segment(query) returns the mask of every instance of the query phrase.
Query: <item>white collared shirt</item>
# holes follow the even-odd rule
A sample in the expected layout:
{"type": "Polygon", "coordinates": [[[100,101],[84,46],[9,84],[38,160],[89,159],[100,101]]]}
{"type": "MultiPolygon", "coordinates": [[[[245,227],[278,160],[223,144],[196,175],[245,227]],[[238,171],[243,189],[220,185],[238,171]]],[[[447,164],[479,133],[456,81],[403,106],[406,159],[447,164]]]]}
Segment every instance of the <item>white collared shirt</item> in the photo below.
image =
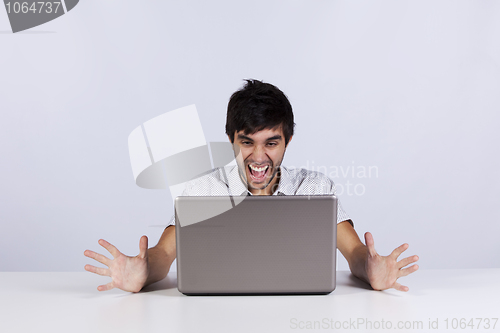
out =
{"type": "MultiPolygon", "coordinates": [[[[242,181],[238,171],[238,167],[234,165],[215,169],[205,175],[188,182],[185,189],[182,194],[184,196],[232,196],[251,195],[247,187],[242,181]]],[[[325,175],[319,172],[311,171],[304,169],[290,169],[280,165],[280,177],[278,187],[276,191],[271,195],[314,195],[335,194],[335,185],[333,181],[325,175]]],[[[337,223],[348,221],[352,224],[351,219],[343,209],[339,200],[338,202],[337,223]]],[[[169,225],[175,225],[175,214],[170,220],[169,225]]]]}

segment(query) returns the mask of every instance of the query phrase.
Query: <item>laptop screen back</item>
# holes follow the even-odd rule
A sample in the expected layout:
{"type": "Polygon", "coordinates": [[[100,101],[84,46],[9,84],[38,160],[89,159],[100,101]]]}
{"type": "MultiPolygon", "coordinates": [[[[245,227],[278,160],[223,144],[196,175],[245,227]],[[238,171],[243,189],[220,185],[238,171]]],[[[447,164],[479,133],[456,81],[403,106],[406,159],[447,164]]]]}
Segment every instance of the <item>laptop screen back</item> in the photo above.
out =
{"type": "Polygon", "coordinates": [[[175,204],[177,226],[176,227],[178,287],[182,293],[191,295],[260,294],[325,294],[335,290],[337,198],[331,195],[319,196],[257,196],[235,197],[177,197],[175,204]]]}

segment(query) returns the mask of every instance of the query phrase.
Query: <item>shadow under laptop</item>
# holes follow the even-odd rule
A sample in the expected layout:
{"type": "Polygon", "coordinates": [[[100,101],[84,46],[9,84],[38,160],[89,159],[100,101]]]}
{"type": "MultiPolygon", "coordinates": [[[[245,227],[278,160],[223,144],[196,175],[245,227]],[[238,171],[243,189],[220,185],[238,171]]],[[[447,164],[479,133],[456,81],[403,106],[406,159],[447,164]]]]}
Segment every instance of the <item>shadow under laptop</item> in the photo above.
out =
{"type": "Polygon", "coordinates": [[[140,293],[157,292],[161,292],[162,295],[169,296],[181,296],[182,294],[178,291],[177,286],[177,278],[176,274],[170,274],[162,280],[152,284],[146,287],[139,292],[140,293]]]}
{"type": "Polygon", "coordinates": [[[367,283],[361,280],[354,276],[351,272],[347,271],[337,271],[336,280],[336,289],[331,293],[334,295],[345,295],[358,293],[367,290],[373,290],[371,286],[367,283]]]}
{"type": "MultiPolygon", "coordinates": [[[[277,296],[286,297],[295,296],[300,297],[309,296],[322,297],[329,296],[354,294],[362,292],[366,290],[373,290],[369,284],[357,278],[351,273],[347,271],[337,271],[337,279],[336,288],[332,293],[325,295],[272,295],[268,296],[277,296]]],[[[157,292],[162,295],[169,296],[185,296],[177,290],[177,278],[176,274],[169,274],[165,279],[148,286],[139,292],[140,293],[157,292]]],[[[205,296],[186,296],[189,297],[207,297],[205,296]]],[[[214,296],[217,297],[225,297],[223,296],[214,296]]],[[[262,295],[254,295],[258,297],[262,295]]],[[[232,297],[226,295],[225,296],[232,297]]]]}

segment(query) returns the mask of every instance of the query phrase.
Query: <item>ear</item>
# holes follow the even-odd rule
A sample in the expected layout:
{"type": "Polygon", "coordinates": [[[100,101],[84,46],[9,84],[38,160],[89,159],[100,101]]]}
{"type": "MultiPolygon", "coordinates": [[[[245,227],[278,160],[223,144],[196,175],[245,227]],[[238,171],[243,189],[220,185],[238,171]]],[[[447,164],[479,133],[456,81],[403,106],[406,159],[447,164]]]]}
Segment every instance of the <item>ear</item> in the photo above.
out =
{"type": "Polygon", "coordinates": [[[228,139],[231,144],[233,144],[233,142],[231,142],[231,139],[229,135],[227,135],[228,139]]]}
{"type": "Polygon", "coordinates": [[[285,148],[288,147],[288,143],[289,145],[292,140],[293,136],[290,136],[289,140],[285,148]]]}

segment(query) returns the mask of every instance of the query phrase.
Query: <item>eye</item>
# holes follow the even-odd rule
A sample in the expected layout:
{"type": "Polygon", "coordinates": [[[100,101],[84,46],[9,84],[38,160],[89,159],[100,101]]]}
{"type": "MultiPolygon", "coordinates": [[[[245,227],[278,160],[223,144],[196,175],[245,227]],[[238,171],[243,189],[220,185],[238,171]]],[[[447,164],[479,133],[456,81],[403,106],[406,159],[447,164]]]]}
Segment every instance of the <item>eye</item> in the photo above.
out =
{"type": "Polygon", "coordinates": [[[275,142],[270,142],[266,144],[271,147],[277,146],[277,143],[275,142]]]}
{"type": "Polygon", "coordinates": [[[240,142],[243,143],[241,144],[247,146],[252,144],[252,142],[248,141],[244,141],[240,142]]]}

